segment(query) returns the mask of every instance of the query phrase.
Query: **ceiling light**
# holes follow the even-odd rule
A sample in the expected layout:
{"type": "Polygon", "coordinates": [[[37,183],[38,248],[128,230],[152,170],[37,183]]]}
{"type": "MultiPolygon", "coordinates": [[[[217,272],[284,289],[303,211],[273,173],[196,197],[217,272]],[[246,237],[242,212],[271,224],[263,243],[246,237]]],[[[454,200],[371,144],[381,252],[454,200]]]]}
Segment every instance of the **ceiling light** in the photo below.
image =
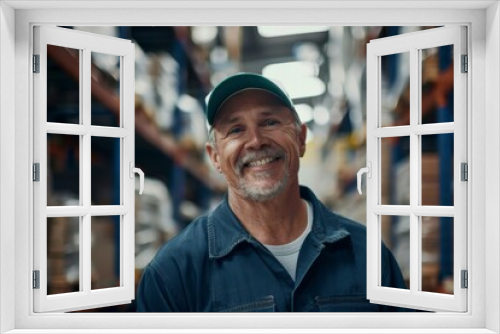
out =
{"type": "MultiPolygon", "coordinates": [[[[322,95],[326,91],[325,85],[319,78],[315,77],[303,77],[297,76],[297,77],[284,80],[278,80],[288,94],[292,100],[322,95]]],[[[278,79],[272,78],[270,78],[276,80],[278,79]]]]}
{"type": "Polygon", "coordinates": [[[195,98],[189,95],[185,94],[184,94],[179,97],[179,98],[177,102],[177,107],[178,105],[179,109],[185,112],[190,113],[195,111],[200,108],[199,103],[195,98]]]}
{"type": "Polygon", "coordinates": [[[319,72],[319,68],[318,64],[312,62],[304,61],[296,61],[292,62],[289,62],[272,64],[268,65],[263,68],[262,73],[265,77],[275,78],[278,80],[281,78],[286,78],[304,76],[317,76],[319,72]]]}
{"type": "Polygon", "coordinates": [[[321,125],[327,125],[330,120],[330,114],[328,110],[325,106],[321,105],[319,105],[314,108],[313,113],[313,117],[316,124],[321,125]]]}
{"type": "Polygon", "coordinates": [[[217,27],[213,26],[194,26],[196,27],[192,27],[191,33],[192,39],[194,43],[200,45],[204,45],[212,43],[216,39],[218,31],[217,32],[217,27]]]}
{"type": "Polygon", "coordinates": [[[266,65],[262,70],[262,74],[270,79],[275,81],[285,88],[291,99],[296,99],[321,95],[325,92],[326,88],[325,85],[317,76],[319,72],[319,67],[316,63],[304,61],[298,61],[294,62],[290,62],[266,65]]]}
{"type": "Polygon", "coordinates": [[[295,104],[295,109],[302,123],[306,123],[312,120],[313,118],[313,109],[307,104],[297,104],[296,106],[295,104]]]}

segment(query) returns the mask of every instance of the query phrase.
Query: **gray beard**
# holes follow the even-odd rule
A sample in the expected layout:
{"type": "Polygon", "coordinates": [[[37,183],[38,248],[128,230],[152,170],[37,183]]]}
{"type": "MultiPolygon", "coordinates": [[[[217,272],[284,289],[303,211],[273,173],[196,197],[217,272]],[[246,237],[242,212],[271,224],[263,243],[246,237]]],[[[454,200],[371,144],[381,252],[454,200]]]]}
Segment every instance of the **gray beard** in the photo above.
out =
{"type": "MultiPolygon", "coordinates": [[[[249,182],[242,178],[240,178],[239,183],[239,188],[242,193],[243,197],[247,199],[259,202],[263,202],[272,198],[278,195],[283,192],[288,181],[289,177],[289,171],[286,169],[284,177],[272,186],[270,187],[259,187],[249,182]]],[[[261,177],[266,179],[266,176],[261,177]]]]}

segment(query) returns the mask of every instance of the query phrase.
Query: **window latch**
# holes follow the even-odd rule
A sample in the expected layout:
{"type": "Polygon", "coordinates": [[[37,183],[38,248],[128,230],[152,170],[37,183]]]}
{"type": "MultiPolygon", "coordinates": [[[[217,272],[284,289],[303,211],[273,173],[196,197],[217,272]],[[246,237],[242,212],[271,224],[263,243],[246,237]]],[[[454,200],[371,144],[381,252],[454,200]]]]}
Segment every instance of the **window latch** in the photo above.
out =
{"type": "Polygon", "coordinates": [[[131,161],[129,164],[129,175],[132,180],[134,177],[134,173],[135,173],[139,174],[140,180],[140,187],[139,194],[142,195],[144,188],[144,173],[140,168],[136,168],[134,167],[134,163],[131,161]]]}
{"type": "Polygon", "coordinates": [[[371,178],[371,162],[367,162],[367,167],[361,168],[357,173],[357,187],[359,194],[362,194],[361,187],[361,178],[362,174],[367,173],[367,177],[370,178],[371,178]]]}

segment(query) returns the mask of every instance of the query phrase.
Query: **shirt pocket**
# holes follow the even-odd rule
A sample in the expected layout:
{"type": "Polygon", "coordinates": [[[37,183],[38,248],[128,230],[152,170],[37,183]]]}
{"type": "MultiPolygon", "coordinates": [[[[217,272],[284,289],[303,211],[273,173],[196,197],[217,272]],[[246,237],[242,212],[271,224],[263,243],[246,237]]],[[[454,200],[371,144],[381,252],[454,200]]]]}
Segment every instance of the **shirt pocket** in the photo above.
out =
{"type": "Polygon", "coordinates": [[[320,312],[380,312],[378,304],[373,304],[368,301],[365,294],[361,294],[359,295],[351,295],[329,296],[321,297],[323,296],[318,296],[315,298],[315,302],[320,312]]]}
{"type": "Polygon", "coordinates": [[[221,312],[275,312],[275,307],[274,296],[270,295],[272,296],[267,296],[261,299],[254,301],[231,307],[227,309],[222,310],[221,312]]]}

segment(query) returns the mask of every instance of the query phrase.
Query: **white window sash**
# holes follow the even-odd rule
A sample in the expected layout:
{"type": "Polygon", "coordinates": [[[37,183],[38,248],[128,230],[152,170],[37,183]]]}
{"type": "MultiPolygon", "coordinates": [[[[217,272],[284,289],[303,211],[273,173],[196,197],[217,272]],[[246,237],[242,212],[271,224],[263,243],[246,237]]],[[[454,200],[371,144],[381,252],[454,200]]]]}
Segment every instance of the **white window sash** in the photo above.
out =
{"type": "Polygon", "coordinates": [[[134,102],[134,46],[131,41],[62,28],[40,26],[35,28],[34,37],[34,54],[40,54],[40,73],[33,74],[34,90],[34,162],[40,163],[40,181],[34,183],[34,270],[39,270],[40,276],[39,289],[33,289],[35,312],[62,312],[100,307],[106,305],[128,303],[134,298],[135,281],[134,274],[134,212],[135,180],[129,177],[129,162],[134,162],[134,125],[135,121],[134,102]],[[47,45],[55,45],[80,50],[80,124],[47,123],[47,69],[47,45]],[[80,292],[47,295],[47,222],[48,217],[79,217],[79,272],[80,292]],[[47,133],[71,135],[78,135],[80,139],[80,196],[78,206],[47,206],[47,133]],[[91,126],[91,51],[119,56],[121,60],[120,72],[120,127],[91,126]],[[120,215],[120,249],[118,254],[120,261],[120,286],[114,288],[91,290],[91,216],[120,215]],[[90,186],[91,174],[91,136],[119,138],[121,142],[120,165],[120,189],[121,205],[91,206],[90,186]]]}
{"type": "Polygon", "coordinates": [[[467,289],[461,289],[460,271],[467,270],[467,224],[467,183],[460,180],[460,162],[467,162],[466,117],[467,100],[466,75],[461,73],[460,60],[462,54],[467,54],[465,39],[466,27],[450,26],[373,40],[367,45],[367,160],[372,166],[372,177],[367,180],[367,297],[374,303],[427,310],[467,312],[467,289]],[[453,45],[454,65],[454,123],[419,124],[421,75],[419,50],[446,45],[453,45]],[[454,295],[448,295],[421,291],[421,232],[419,218],[423,215],[442,217],[454,217],[454,295]],[[419,205],[421,192],[421,154],[420,135],[438,133],[454,133],[454,207],[432,207],[419,205]],[[380,126],[381,72],[380,57],[403,52],[410,52],[410,122],[409,126],[384,127],[380,126]],[[410,217],[410,290],[382,287],[380,280],[382,270],[381,261],[381,215],[402,215],[410,217]],[[380,138],[410,136],[410,206],[393,205],[380,205],[381,187],[381,165],[380,138]]]}

